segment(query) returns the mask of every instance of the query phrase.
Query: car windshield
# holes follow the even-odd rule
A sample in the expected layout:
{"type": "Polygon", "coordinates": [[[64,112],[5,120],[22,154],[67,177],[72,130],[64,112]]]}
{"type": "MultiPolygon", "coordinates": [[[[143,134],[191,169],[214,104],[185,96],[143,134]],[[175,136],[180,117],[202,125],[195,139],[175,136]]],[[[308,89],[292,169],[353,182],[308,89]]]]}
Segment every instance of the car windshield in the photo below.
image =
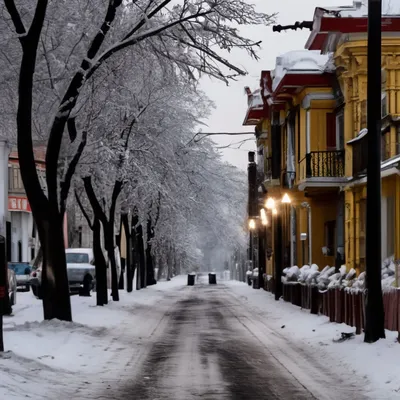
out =
{"type": "Polygon", "coordinates": [[[66,253],[66,257],[67,263],[89,263],[89,255],[85,253],[66,253]]]}
{"type": "Polygon", "coordinates": [[[13,270],[16,274],[17,275],[29,275],[31,271],[30,266],[24,263],[9,263],[8,266],[9,269],[13,270]]]}

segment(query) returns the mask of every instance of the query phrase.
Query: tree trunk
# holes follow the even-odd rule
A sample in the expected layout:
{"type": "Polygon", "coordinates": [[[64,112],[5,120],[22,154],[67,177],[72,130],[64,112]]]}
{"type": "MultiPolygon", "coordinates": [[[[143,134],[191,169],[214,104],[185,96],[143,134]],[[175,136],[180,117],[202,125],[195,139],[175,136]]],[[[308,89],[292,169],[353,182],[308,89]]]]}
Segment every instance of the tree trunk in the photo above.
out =
{"type": "Polygon", "coordinates": [[[171,249],[168,245],[167,262],[167,281],[171,280],[172,274],[172,254],[171,249]]]}
{"type": "Polygon", "coordinates": [[[147,285],[152,285],[156,284],[156,282],[154,274],[154,265],[152,253],[152,249],[151,240],[153,239],[154,235],[152,225],[152,221],[150,217],[149,217],[147,221],[147,236],[146,257],[147,281],[147,285]]]}
{"type": "MultiPolygon", "coordinates": [[[[72,320],[63,236],[62,219],[59,215],[57,199],[47,199],[41,187],[37,172],[33,148],[32,129],[32,107],[33,77],[36,67],[37,49],[47,9],[47,1],[39,1],[37,5],[30,29],[26,32],[18,14],[14,13],[13,21],[17,31],[22,48],[22,57],[19,77],[17,123],[17,141],[21,176],[34,219],[37,225],[40,239],[43,248],[44,258],[42,266],[42,282],[44,294],[43,305],[45,319],[51,319],[56,318],[68,321],[72,320]]],[[[13,15],[13,10],[10,6],[11,2],[6,2],[9,13],[13,15]]],[[[56,133],[62,135],[63,129],[56,133]]],[[[57,149],[54,155],[58,155],[57,149]]]]}
{"type": "Polygon", "coordinates": [[[107,277],[107,266],[106,261],[103,254],[101,243],[101,225],[99,219],[95,218],[93,225],[93,249],[95,261],[96,279],[96,298],[98,306],[102,306],[108,304],[107,277]]]}
{"type": "Polygon", "coordinates": [[[128,214],[122,214],[121,219],[122,225],[124,229],[126,240],[126,254],[125,267],[126,271],[127,289],[128,294],[133,291],[133,275],[132,254],[131,231],[129,223],[128,214]]]}
{"type": "Polygon", "coordinates": [[[95,218],[99,219],[103,225],[105,241],[105,247],[107,252],[111,270],[111,284],[112,290],[111,295],[114,301],[119,301],[118,284],[118,278],[115,255],[114,242],[114,226],[116,202],[122,189],[122,181],[116,181],[114,185],[111,204],[108,219],[97,198],[92,185],[92,180],[90,176],[83,178],[84,185],[87,196],[92,207],[95,218]]]}
{"type": "Polygon", "coordinates": [[[131,229],[132,251],[132,256],[133,270],[132,277],[133,279],[136,271],[136,290],[140,290],[141,288],[140,282],[141,280],[140,274],[141,266],[139,246],[139,235],[138,228],[139,230],[138,220],[139,222],[138,216],[134,214],[132,218],[131,225],[131,229]]]}
{"type": "Polygon", "coordinates": [[[38,221],[37,224],[40,241],[42,245],[43,255],[41,286],[43,297],[44,320],[58,319],[68,321],[72,321],[69,286],[67,273],[62,220],[59,215],[54,213],[53,217],[50,221],[44,220],[38,221]]]}
{"type": "Polygon", "coordinates": [[[108,256],[110,268],[111,268],[111,294],[113,301],[119,301],[118,283],[118,278],[116,262],[115,256],[114,239],[114,231],[113,224],[108,223],[104,226],[105,238],[105,245],[108,256]]]}
{"type": "Polygon", "coordinates": [[[139,282],[140,288],[146,288],[147,284],[146,280],[146,261],[144,247],[143,234],[143,230],[142,225],[139,225],[136,230],[137,230],[137,237],[138,247],[139,259],[140,267],[139,265],[140,277],[139,282]]]}

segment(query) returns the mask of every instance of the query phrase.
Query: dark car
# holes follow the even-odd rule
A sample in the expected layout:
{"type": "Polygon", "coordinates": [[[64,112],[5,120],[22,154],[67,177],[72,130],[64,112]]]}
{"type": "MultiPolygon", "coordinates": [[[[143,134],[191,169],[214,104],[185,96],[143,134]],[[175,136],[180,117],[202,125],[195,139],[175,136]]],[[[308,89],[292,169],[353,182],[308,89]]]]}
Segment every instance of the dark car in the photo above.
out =
{"type": "Polygon", "coordinates": [[[22,288],[28,291],[30,290],[30,276],[32,269],[29,263],[19,262],[9,262],[8,265],[8,269],[12,270],[15,272],[17,284],[17,288],[21,289],[22,288]]]}

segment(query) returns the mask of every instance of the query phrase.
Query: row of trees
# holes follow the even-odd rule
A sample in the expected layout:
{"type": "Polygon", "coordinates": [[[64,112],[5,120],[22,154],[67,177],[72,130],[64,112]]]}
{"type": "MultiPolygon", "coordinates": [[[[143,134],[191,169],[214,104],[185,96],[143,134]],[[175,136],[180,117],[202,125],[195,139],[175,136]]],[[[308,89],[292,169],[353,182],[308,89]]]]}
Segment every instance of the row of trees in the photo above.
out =
{"type": "Polygon", "coordinates": [[[245,0],[119,0],[57,1],[4,0],[0,16],[0,80],[1,134],[17,143],[22,178],[38,231],[43,257],[42,279],[44,319],[72,320],[63,237],[63,221],[66,210],[78,204],[93,231],[98,287],[98,304],[106,304],[105,262],[101,252],[100,239],[102,235],[111,267],[113,300],[118,300],[118,279],[114,254],[116,220],[122,219],[128,240],[136,250],[128,261],[129,285],[135,265],[140,266],[141,286],[154,282],[154,263],[161,266],[179,262],[189,265],[201,262],[201,244],[203,240],[235,244],[241,237],[245,187],[244,179],[233,167],[224,164],[208,138],[196,144],[192,139],[197,128],[212,106],[197,85],[203,73],[225,81],[246,72],[231,63],[222,55],[237,47],[255,58],[258,44],[242,36],[238,27],[250,24],[269,24],[273,17],[258,13],[245,0]],[[46,167],[46,189],[42,188],[36,171],[33,148],[37,139],[47,140],[46,167]]]}

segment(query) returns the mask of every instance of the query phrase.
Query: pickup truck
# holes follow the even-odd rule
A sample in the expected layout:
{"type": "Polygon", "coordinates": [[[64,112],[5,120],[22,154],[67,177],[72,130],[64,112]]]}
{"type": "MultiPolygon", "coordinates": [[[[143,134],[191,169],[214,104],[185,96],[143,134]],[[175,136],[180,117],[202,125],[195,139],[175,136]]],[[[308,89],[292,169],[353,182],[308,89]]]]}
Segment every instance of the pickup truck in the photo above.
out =
{"type": "MultiPolygon", "coordinates": [[[[66,250],[67,272],[70,292],[75,292],[80,290],[85,285],[89,287],[89,289],[93,289],[95,280],[95,271],[93,250],[89,248],[71,248],[66,250]]],[[[42,268],[41,265],[32,271],[30,278],[30,282],[33,294],[40,299],[42,298],[41,283],[41,276],[42,268]]]]}
{"type": "Polygon", "coordinates": [[[93,250],[89,248],[71,248],[66,250],[67,271],[70,291],[79,290],[83,286],[87,285],[91,290],[94,287],[95,273],[94,259],[93,250]]]}

